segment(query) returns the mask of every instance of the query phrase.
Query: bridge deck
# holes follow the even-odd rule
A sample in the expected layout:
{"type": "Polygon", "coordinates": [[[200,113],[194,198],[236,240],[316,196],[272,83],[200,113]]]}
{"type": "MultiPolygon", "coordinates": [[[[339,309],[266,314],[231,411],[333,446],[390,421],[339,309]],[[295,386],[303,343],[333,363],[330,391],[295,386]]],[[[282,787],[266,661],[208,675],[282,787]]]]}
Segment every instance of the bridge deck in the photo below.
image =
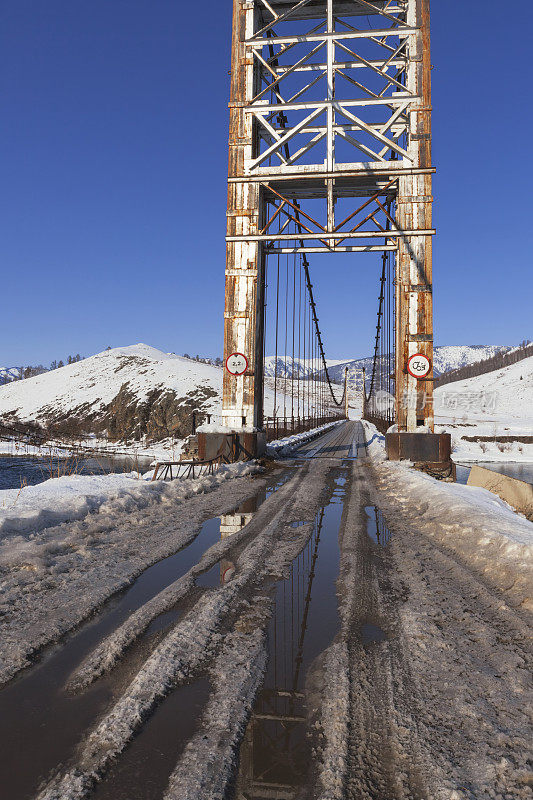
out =
{"type": "Polygon", "coordinates": [[[348,421],[335,427],[316,439],[303,445],[294,453],[295,457],[305,459],[316,458],[347,459],[356,459],[360,456],[367,456],[362,424],[356,421],[348,421]]]}

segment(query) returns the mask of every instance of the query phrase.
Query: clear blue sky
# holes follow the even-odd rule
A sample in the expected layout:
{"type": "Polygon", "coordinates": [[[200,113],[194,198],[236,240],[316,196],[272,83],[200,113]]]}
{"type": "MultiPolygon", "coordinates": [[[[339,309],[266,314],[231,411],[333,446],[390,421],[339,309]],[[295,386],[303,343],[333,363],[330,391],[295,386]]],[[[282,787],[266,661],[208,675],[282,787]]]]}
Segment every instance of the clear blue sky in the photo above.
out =
{"type": "MultiPolygon", "coordinates": [[[[86,356],[105,348],[143,341],[167,351],[219,355],[222,350],[222,330],[231,0],[206,0],[201,4],[171,0],[4,0],[0,28],[1,277],[0,366],[45,362],[78,352],[86,356]]],[[[457,4],[432,0],[434,110],[435,220],[438,230],[434,255],[435,335],[438,344],[513,343],[532,335],[531,249],[529,243],[531,196],[527,136],[533,120],[530,98],[530,54],[520,34],[532,26],[531,4],[520,2],[510,17],[489,13],[486,2],[475,0],[457,4]]],[[[316,257],[311,265],[328,356],[353,357],[370,354],[374,334],[379,262],[376,256],[346,258],[316,257]]]]}

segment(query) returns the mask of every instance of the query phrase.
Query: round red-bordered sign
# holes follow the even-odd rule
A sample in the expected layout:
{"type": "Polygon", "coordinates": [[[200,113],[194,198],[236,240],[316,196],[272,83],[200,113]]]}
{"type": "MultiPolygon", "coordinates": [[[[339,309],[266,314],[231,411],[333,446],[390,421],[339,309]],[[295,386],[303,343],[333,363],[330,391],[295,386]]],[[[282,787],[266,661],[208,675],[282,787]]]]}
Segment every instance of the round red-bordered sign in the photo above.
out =
{"type": "Polygon", "coordinates": [[[413,377],[419,379],[425,378],[431,370],[431,363],[429,359],[425,354],[418,353],[411,356],[408,361],[407,366],[408,373],[413,377]]]}
{"type": "Polygon", "coordinates": [[[248,369],[248,360],[244,354],[236,352],[229,355],[226,360],[226,369],[231,375],[236,376],[243,375],[248,369]]]}

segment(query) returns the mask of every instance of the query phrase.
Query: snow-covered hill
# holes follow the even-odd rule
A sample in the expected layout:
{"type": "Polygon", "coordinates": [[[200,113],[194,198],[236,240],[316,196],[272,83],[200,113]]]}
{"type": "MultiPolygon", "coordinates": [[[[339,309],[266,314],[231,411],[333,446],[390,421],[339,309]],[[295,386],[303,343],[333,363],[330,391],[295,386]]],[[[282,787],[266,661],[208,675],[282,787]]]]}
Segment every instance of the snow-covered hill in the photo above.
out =
{"type": "MultiPolygon", "coordinates": [[[[131,346],[115,348],[35,377],[0,386],[0,421],[36,421],[44,427],[52,429],[58,437],[77,436],[89,432],[98,436],[109,435],[112,440],[180,440],[191,433],[193,411],[213,414],[215,420],[221,410],[223,368],[163,352],[144,344],[131,346]]],[[[273,398],[272,393],[268,387],[265,392],[265,411],[272,415],[273,398]]],[[[198,424],[204,419],[200,413],[197,419],[198,424]]]]}
{"type": "MultiPolygon", "coordinates": [[[[447,346],[436,346],[434,353],[434,370],[436,376],[485,359],[494,355],[498,352],[511,350],[511,346],[475,345],[465,345],[447,346]]],[[[328,363],[328,369],[331,379],[339,383],[343,381],[345,368],[364,368],[368,377],[372,372],[373,356],[363,358],[341,362],[333,362],[330,368],[328,363]]]]}
{"type": "Polygon", "coordinates": [[[435,420],[439,429],[451,432],[455,447],[454,458],[458,460],[533,460],[533,444],[523,440],[533,437],[533,356],[504,368],[460,381],[454,381],[435,390],[435,420]],[[506,441],[508,437],[516,439],[515,443],[506,441]]]}
{"type": "Polygon", "coordinates": [[[500,352],[506,352],[514,348],[510,346],[478,345],[457,345],[453,346],[440,346],[435,348],[434,357],[434,369],[437,376],[444,373],[484,360],[493,356],[500,352]]]}
{"type": "MultiPolygon", "coordinates": [[[[161,351],[145,344],[137,344],[108,350],[77,362],[31,378],[0,386],[0,422],[37,422],[61,440],[69,437],[80,438],[87,434],[117,442],[168,442],[174,454],[179,452],[179,442],[192,432],[192,411],[197,412],[197,424],[204,422],[207,414],[212,414],[212,422],[221,423],[221,412],[223,368],[161,351]]],[[[265,415],[273,415],[274,393],[268,379],[265,386],[265,415]]],[[[276,402],[279,414],[283,403],[283,388],[278,385],[276,402]]],[[[152,444],[147,450],[155,453],[152,444]]]]}
{"type": "Polygon", "coordinates": [[[207,410],[214,410],[217,406],[221,389],[222,369],[165,353],[143,344],[133,346],[108,350],[83,360],[37,376],[0,387],[0,415],[12,415],[21,420],[32,420],[45,424],[55,421],[71,419],[98,420],[112,413],[112,406],[122,404],[124,410],[134,402],[140,405],[159,401],[160,411],[164,412],[163,399],[170,395],[188,405],[187,400],[194,398],[207,410]]]}

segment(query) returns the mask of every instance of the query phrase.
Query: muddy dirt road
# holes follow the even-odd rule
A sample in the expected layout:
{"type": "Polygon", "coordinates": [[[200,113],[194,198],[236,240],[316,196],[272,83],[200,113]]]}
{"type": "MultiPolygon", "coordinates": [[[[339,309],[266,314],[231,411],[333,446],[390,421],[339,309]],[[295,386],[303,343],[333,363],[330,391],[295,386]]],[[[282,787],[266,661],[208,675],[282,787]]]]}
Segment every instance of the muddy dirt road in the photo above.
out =
{"type": "Polygon", "coordinates": [[[331,430],[261,477],[233,480],[239,503],[231,508],[229,483],[209,493],[208,511],[189,501],[189,528],[181,548],[144,568],[127,589],[106,601],[95,615],[42,652],[41,658],[0,689],[0,784],[9,800],[95,798],[121,800],[295,799],[444,800],[532,797],[533,773],[527,763],[530,727],[528,712],[530,652],[525,614],[458,559],[416,530],[415,522],[399,512],[369,459],[362,425],[352,422],[331,430]]]}

